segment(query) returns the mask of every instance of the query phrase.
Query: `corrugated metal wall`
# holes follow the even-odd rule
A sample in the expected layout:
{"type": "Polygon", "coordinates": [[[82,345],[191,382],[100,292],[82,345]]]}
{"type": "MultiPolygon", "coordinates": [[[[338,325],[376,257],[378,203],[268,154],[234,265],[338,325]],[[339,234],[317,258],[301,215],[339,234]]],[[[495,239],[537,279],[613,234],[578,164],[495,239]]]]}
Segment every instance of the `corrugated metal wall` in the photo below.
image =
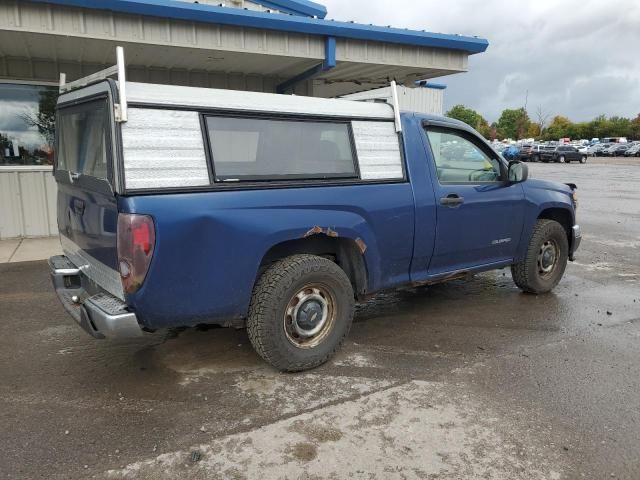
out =
{"type": "Polygon", "coordinates": [[[0,168],[0,239],[24,237],[39,237],[57,234],[56,205],[56,197],[57,189],[55,180],[52,175],[52,167],[39,167],[4,167],[0,168]]]}
{"type": "Polygon", "coordinates": [[[401,108],[406,111],[443,115],[443,102],[445,90],[426,88],[410,88],[402,87],[399,93],[399,100],[401,108]]]}
{"type": "MultiPolygon", "coordinates": [[[[439,115],[443,115],[444,89],[422,88],[410,88],[403,86],[398,86],[398,100],[402,111],[432,114],[439,115]]],[[[392,95],[390,87],[376,89],[352,94],[344,95],[342,98],[353,100],[384,100],[390,102],[392,101],[392,95]]]]}

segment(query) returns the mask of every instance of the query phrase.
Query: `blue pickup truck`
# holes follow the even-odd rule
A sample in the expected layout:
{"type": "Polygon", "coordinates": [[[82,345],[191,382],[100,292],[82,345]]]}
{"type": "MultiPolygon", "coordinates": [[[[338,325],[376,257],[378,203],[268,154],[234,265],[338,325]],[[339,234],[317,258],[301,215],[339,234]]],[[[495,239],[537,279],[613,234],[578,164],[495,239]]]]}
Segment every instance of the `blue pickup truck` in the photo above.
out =
{"type": "Polygon", "coordinates": [[[503,160],[471,127],[452,119],[397,111],[389,104],[124,82],[105,79],[76,86],[64,84],[57,106],[57,155],[54,174],[58,184],[57,217],[64,255],[49,259],[54,287],[65,308],[84,330],[96,338],[137,336],[172,327],[211,324],[247,329],[252,344],[262,358],[281,371],[298,371],[318,366],[331,357],[349,332],[356,302],[382,290],[431,284],[510,266],[514,282],[525,292],[542,295],[556,287],[582,239],[576,220],[576,186],[527,178],[527,165],[503,160]]]}

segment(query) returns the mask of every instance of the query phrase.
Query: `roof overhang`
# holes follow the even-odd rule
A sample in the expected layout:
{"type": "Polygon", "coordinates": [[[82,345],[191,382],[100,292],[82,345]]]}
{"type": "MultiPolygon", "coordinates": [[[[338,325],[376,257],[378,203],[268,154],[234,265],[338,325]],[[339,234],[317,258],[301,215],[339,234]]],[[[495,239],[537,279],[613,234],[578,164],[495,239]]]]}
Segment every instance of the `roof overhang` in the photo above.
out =
{"type": "Polygon", "coordinates": [[[124,47],[128,69],[134,81],[273,92],[282,91],[312,96],[332,97],[384,86],[394,79],[400,84],[411,85],[417,80],[428,79],[466,71],[469,55],[486,49],[488,43],[482,39],[361,25],[282,14],[274,14],[168,0],[37,0],[16,2],[0,0],[0,5],[10,6],[0,18],[0,78],[15,80],[57,81],[59,72],[65,72],[69,80],[88,75],[112,63],[116,44],[124,47]]]}
{"type": "Polygon", "coordinates": [[[92,9],[99,9],[115,12],[174,19],[179,20],[300,33],[305,34],[392,43],[416,46],[442,48],[452,50],[459,50],[472,54],[484,52],[488,46],[488,41],[482,38],[377,26],[274,13],[263,12],[168,0],[28,0],[33,2],[92,9]]]}

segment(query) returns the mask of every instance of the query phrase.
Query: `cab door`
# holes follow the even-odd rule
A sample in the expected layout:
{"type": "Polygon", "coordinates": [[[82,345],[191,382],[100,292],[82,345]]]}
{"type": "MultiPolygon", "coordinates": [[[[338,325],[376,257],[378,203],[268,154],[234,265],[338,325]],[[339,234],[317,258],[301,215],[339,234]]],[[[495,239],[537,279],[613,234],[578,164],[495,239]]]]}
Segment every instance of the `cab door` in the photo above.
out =
{"type": "Polygon", "coordinates": [[[436,198],[436,236],[434,250],[428,271],[430,277],[456,271],[508,262],[514,258],[523,227],[524,201],[524,192],[521,184],[507,182],[508,168],[506,162],[474,134],[465,130],[438,126],[426,126],[424,138],[427,162],[432,170],[432,183],[436,198]]]}

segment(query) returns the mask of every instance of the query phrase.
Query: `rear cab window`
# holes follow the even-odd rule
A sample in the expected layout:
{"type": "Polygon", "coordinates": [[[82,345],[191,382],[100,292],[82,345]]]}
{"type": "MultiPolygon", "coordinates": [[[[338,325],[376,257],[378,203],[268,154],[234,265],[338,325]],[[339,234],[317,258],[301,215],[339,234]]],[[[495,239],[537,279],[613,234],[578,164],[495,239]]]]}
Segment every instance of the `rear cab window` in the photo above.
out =
{"type": "Polygon", "coordinates": [[[107,99],[100,99],[60,108],[57,113],[57,153],[56,168],[70,173],[79,174],[105,180],[109,179],[109,120],[107,99]]]}
{"type": "Polygon", "coordinates": [[[215,181],[220,182],[262,181],[269,180],[340,179],[359,178],[356,157],[350,123],[346,121],[321,121],[273,118],[259,118],[208,116],[206,122],[215,181]]]}

